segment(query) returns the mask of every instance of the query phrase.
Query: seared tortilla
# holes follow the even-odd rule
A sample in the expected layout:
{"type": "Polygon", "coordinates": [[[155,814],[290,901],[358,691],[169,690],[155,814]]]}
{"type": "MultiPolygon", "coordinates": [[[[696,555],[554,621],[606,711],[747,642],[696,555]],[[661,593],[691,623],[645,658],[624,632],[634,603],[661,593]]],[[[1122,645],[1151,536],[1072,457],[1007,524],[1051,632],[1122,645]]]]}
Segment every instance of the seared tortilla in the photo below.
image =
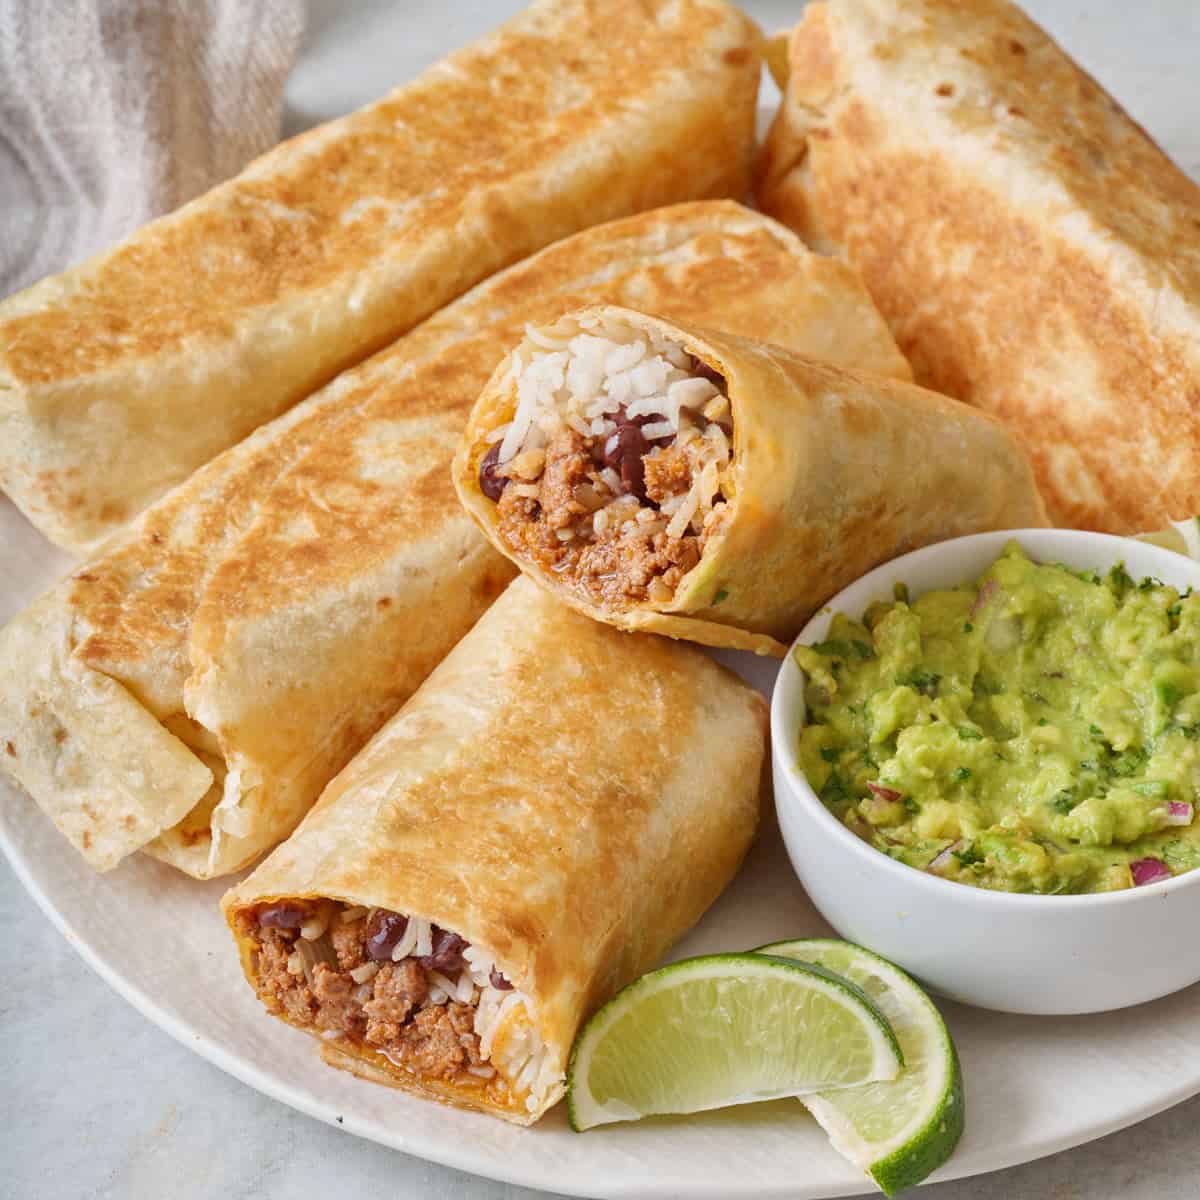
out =
{"type": "Polygon", "coordinates": [[[554,1084],[534,1104],[470,1076],[452,1082],[408,1072],[362,1041],[343,1037],[322,1046],[327,1062],[408,1091],[529,1125],[559,1098],[570,1045],[583,1020],[621,985],[648,969],[690,928],[730,881],[752,840],[759,812],[767,713],[762,697],[696,649],[649,636],[631,637],[580,616],[520,578],[506,592],[401,710],[331,784],[296,833],[221,901],[250,983],[255,984],[260,967],[251,930],[255,906],[321,897],[425,918],[488,950],[513,986],[532,1001],[538,1034],[551,1055],[554,1084]]]}
{"type": "Polygon", "coordinates": [[[721,0],[539,0],[499,30],[444,60],[374,104],[285,143],[249,166],[241,175],[136,233],[118,247],[0,304],[0,486],[48,538],[77,553],[90,549],[195,469],[493,272],[586,226],[676,201],[746,193],[760,64],[753,23],[721,0]]]}
{"type": "Polygon", "coordinates": [[[592,617],[625,628],[780,656],[819,604],[871,568],[907,550],[971,532],[1045,525],[1045,514],[1027,458],[1001,423],[956,401],[905,382],[816,361],[779,346],[612,307],[569,313],[556,325],[535,329],[497,368],[473,411],[455,460],[455,483],[464,504],[496,548],[560,599],[592,617]],[[724,380],[732,416],[732,455],[724,479],[725,509],[706,538],[700,557],[668,598],[621,602],[581,586],[571,570],[509,540],[502,529],[501,506],[483,493],[479,474],[496,430],[513,421],[518,399],[514,361],[528,362],[541,344],[574,335],[581,328],[627,329],[680,347],[724,380]]]}
{"type": "Polygon", "coordinates": [[[566,239],[486,282],[403,339],[213,461],[150,508],[96,556],[0,633],[0,747],[13,746],[0,760],[97,869],[108,869],[141,846],[196,877],[218,876],[244,867],[289,834],[331,778],[408,697],[516,573],[479,533],[455,497],[449,466],[471,404],[524,326],[589,301],[634,304],[795,344],[836,350],[898,374],[908,369],[851,268],[814,256],[786,229],[727,200],[677,206],[615,222],[566,239]],[[82,707],[79,696],[94,690],[105,699],[82,707]]]}
{"type": "Polygon", "coordinates": [[[763,208],[798,230],[814,247],[839,251],[859,268],[921,382],[995,414],[1021,437],[1055,523],[1128,534],[1200,511],[1200,188],[1170,161],[1125,112],[1034,23],[1006,0],[831,0],[808,6],[791,42],[789,82],[762,161],[757,195],[763,208]]]}

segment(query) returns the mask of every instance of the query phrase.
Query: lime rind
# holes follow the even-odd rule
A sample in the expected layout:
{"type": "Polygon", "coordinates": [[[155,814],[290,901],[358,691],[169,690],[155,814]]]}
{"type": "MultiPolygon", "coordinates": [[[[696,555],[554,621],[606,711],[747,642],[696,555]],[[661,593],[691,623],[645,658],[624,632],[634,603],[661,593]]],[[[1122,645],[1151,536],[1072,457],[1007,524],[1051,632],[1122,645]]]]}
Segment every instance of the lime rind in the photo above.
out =
{"type": "Polygon", "coordinates": [[[607,1123],[661,1113],[686,1113],[897,1077],[904,1061],[898,1040],[881,1010],[859,986],[822,966],[769,955],[744,953],[701,956],[674,963],[636,979],[593,1015],[576,1038],[568,1063],[568,1118],[576,1131],[607,1123]],[[798,1020],[819,1026],[808,1041],[789,1040],[798,1020]],[[768,1008],[766,1020],[752,1020],[758,1003],[768,1008]],[[832,1021],[840,1031],[831,1038],[819,1032],[832,1021]]]}
{"type": "Polygon", "coordinates": [[[764,946],[759,952],[772,956],[794,955],[802,961],[814,961],[847,976],[864,988],[890,1021],[905,1054],[907,1068],[896,1080],[802,1097],[802,1101],[828,1135],[834,1148],[869,1174],[887,1196],[917,1185],[950,1157],[962,1134],[965,1110],[961,1070],[954,1043],[937,1008],[919,986],[899,967],[863,948],[833,939],[807,939],[764,946]]]}

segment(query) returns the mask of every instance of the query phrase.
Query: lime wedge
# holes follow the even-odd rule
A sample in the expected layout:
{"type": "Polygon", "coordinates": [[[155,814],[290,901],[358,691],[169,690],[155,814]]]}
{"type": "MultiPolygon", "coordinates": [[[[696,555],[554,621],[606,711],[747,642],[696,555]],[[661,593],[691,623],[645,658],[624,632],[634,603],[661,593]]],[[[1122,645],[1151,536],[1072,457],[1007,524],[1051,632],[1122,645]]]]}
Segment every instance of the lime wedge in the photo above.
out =
{"type": "Polygon", "coordinates": [[[1157,545],[1200,561],[1200,517],[1194,517],[1181,521],[1173,522],[1169,528],[1136,535],[1140,540],[1157,545]]]}
{"type": "Polygon", "coordinates": [[[820,966],[757,954],[743,953],[706,956],[680,961],[643,976],[621,991],[589,1020],[574,1042],[568,1067],[568,1113],[572,1127],[579,1132],[597,1125],[655,1114],[692,1112],[896,1078],[904,1062],[895,1036],[882,1012],[858,986],[820,966]]]}
{"type": "Polygon", "coordinates": [[[805,1096],[802,1101],[829,1136],[834,1148],[869,1174],[888,1197],[919,1182],[949,1159],[961,1136],[964,1122],[964,1100],[961,1072],[956,1050],[942,1017],[928,996],[901,969],[859,946],[831,939],[808,939],[762,946],[760,953],[794,959],[833,970],[856,983],[887,1017],[901,1045],[906,1067],[897,1078],[852,1089],[805,1096]]]}

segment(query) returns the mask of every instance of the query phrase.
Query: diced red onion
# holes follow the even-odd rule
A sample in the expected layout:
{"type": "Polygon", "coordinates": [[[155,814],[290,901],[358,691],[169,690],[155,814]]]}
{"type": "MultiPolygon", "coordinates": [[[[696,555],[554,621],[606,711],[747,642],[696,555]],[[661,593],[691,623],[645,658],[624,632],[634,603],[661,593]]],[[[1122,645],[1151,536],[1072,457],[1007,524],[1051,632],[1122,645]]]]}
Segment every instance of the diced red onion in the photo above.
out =
{"type": "Polygon", "coordinates": [[[489,979],[491,986],[501,991],[512,991],[513,985],[493,966],[490,972],[489,979]]]}
{"type": "Polygon", "coordinates": [[[1161,860],[1151,857],[1130,863],[1130,870],[1135,886],[1143,886],[1172,878],[1172,872],[1161,860]]]}
{"type": "Polygon", "coordinates": [[[1174,802],[1168,802],[1166,824],[1174,826],[1187,826],[1192,824],[1194,819],[1194,806],[1188,802],[1174,802]]]}
{"type": "Polygon", "coordinates": [[[868,782],[867,786],[872,793],[880,799],[887,801],[900,801],[902,798],[902,793],[891,788],[872,782],[868,782]]]}
{"type": "Polygon", "coordinates": [[[990,579],[982,586],[971,608],[970,615],[975,617],[999,590],[999,583],[994,579],[990,579]]]}
{"type": "Polygon", "coordinates": [[[948,846],[931,861],[926,869],[931,873],[940,874],[949,864],[954,852],[962,847],[963,842],[960,838],[948,846]]]}

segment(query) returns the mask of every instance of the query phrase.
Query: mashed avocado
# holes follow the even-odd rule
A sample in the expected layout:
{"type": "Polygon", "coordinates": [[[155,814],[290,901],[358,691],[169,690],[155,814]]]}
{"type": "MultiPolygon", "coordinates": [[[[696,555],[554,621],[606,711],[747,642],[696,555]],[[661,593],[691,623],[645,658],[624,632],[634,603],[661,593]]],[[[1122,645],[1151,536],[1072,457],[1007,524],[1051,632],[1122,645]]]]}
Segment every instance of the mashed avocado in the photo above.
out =
{"type": "Polygon", "coordinates": [[[874,604],[860,623],[836,614],[825,642],[795,651],[808,680],[809,723],[800,734],[800,762],[811,784],[834,814],[870,845],[902,863],[974,886],[1031,894],[1088,893],[1121,889],[1200,867],[1200,821],[1193,820],[1200,770],[1200,594],[1182,594],[1149,578],[1136,583],[1120,566],[1105,575],[1034,563],[1013,542],[975,585],[925,594],[911,603],[901,587],[895,602],[874,604]]]}

